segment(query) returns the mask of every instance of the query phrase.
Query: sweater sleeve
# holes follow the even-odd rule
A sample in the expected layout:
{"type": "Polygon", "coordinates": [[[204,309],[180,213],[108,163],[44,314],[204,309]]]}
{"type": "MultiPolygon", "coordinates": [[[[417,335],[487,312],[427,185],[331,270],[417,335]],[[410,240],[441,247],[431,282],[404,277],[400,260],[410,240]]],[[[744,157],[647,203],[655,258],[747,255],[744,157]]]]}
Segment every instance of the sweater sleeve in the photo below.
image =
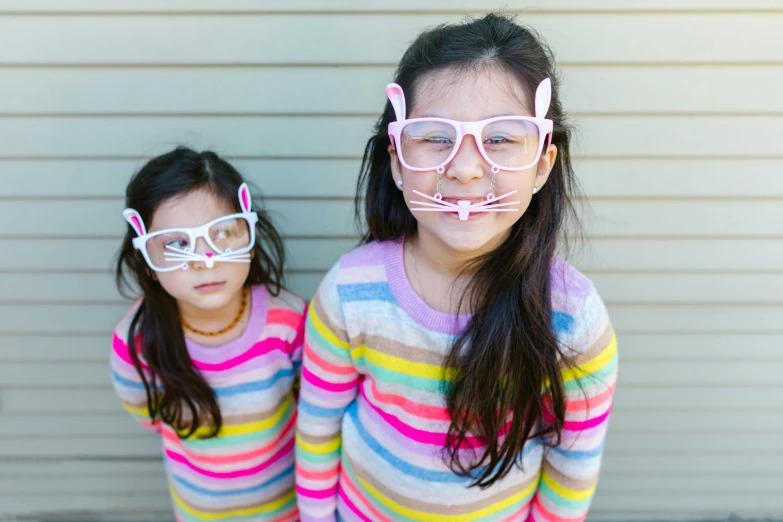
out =
{"type": "MultiPolygon", "coordinates": [[[[581,310],[575,319],[570,354],[573,358],[574,367],[564,369],[562,373],[566,394],[566,415],[559,445],[546,449],[538,486],[533,500],[529,521],[540,522],[580,522],[585,520],[597,485],[604,445],[616,382],[618,362],[616,338],[604,306],[594,288],[588,295],[581,310]]],[[[550,443],[555,443],[554,435],[550,435],[550,443]]]]}
{"type": "Polygon", "coordinates": [[[305,306],[301,316],[298,316],[296,328],[296,336],[291,344],[290,355],[295,374],[293,387],[295,395],[298,396],[301,386],[302,361],[304,349],[304,337],[307,312],[307,306],[305,306]]]}
{"type": "MultiPolygon", "coordinates": [[[[161,428],[159,418],[154,421],[150,418],[144,384],[131,359],[128,346],[120,327],[114,332],[110,361],[112,385],[124,408],[142,425],[159,433],[161,428]]],[[[149,384],[150,378],[143,364],[142,368],[149,384]]]]}
{"type": "Polygon", "coordinates": [[[342,419],[346,408],[356,397],[359,384],[359,376],[353,365],[349,343],[341,310],[336,281],[338,270],[337,264],[327,275],[318,290],[309,307],[304,340],[304,351],[296,446],[296,486],[302,522],[324,522],[336,520],[336,513],[340,464],[342,419]]]}

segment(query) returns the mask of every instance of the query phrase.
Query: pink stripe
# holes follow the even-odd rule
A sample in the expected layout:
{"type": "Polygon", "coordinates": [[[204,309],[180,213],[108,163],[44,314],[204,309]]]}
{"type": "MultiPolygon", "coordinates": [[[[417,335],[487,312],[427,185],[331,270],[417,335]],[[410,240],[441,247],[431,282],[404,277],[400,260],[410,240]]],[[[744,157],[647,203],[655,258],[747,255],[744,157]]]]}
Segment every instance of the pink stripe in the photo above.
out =
{"type": "MultiPolygon", "coordinates": [[[[421,443],[444,447],[447,443],[446,435],[443,433],[432,432],[411,427],[396,417],[383,411],[369,400],[363,387],[362,386],[361,391],[362,396],[375,412],[382,417],[384,421],[408,438],[421,443]]],[[[460,447],[477,449],[484,446],[485,437],[468,436],[460,447]]]]}
{"type": "Polygon", "coordinates": [[[520,509],[519,509],[511,515],[503,519],[501,522],[512,522],[520,520],[520,515],[529,510],[532,503],[532,495],[528,500],[528,501],[523,504],[520,509]]]}
{"type": "MultiPolygon", "coordinates": [[[[254,344],[251,348],[240,355],[231,359],[218,363],[209,363],[196,360],[192,361],[194,366],[200,370],[217,372],[229,370],[246,362],[254,358],[266,355],[276,350],[287,353],[287,347],[284,340],[277,338],[268,338],[254,344]]],[[[113,347],[114,351],[123,361],[132,366],[133,362],[129,354],[129,349],[124,341],[115,333],[113,340],[113,347]]],[[[142,362],[142,367],[147,369],[150,367],[142,362]]]]}
{"type": "Polygon", "coordinates": [[[450,421],[450,416],[447,408],[433,406],[417,403],[398,395],[390,393],[384,393],[379,391],[374,380],[371,383],[373,397],[377,399],[377,402],[397,406],[412,415],[425,419],[431,420],[450,421]]]}
{"type": "Polygon", "coordinates": [[[336,464],[332,467],[326,470],[320,471],[309,470],[298,464],[296,467],[296,475],[301,478],[313,481],[319,481],[328,480],[335,477],[339,472],[339,464],[336,464]]]}
{"type": "MultiPolygon", "coordinates": [[[[616,387],[616,380],[609,388],[597,395],[589,397],[586,399],[572,400],[566,401],[566,413],[577,412],[592,409],[602,404],[612,397],[616,387]]],[[[544,396],[544,403],[551,412],[552,408],[553,402],[551,395],[548,394],[544,396]]]]}
{"type": "Polygon", "coordinates": [[[322,379],[310,371],[307,367],[303,367],[302,371],[303,379],[313,385],[321,389],[332,392],[342,392],[350,390],[356,387],[359,381],[358,377],[346,383],[331,383],[322,379]]]}
{"type": "Polygon", "coordinates": [[[193,464],[184,456],[167,449],[166,456],[170,459],[174,461],[185,465],[192,470],[204,476],[223,479],[245,477],[251,476],[261,472],[286,456],[294,449],[294,439],[292,439],[287,443],[275,454],[268,460],[252,468],[227,472],[216,472],[203,469],[198,467],[193,464]]]}
{"type": "Polygon", "coordinates": [[[509,516],[499,522],[513,522],[517,520],[520,520],[519,516],[523,514],[526,511],[530,509],[530,504],[533,499],[529,499],[524,505],[509,516]]]}
{"type": "MultiPolygon", "coordinates": [[[[573,431],[581,431],[601,425],[606,420],[610,413],[611,409],[610,407],[608,410],[601,415],[585,421],[564,421],[563,429],[573,431]]],[[[551,423],[555,420],[548,408],[543,410],[545,420],[551,423]]]]}
{"type": "Polygon", "coordinates": [[[305,306],[304,311],[302,316],[297,316],[298,324],[294,326],[296,332],[296,336],[291,344],[290,353],[299,348],[303,346],[304,342],[305,330],[305,320],[307,316],[307,306],[305,306]]]}
{"type": "Polygon", "coordinates": [[[272,308],[274,309],[269,309],[267,317],[267,324],[274,324],[289,326],[292,330],[297,330],[303,318],[302,314],[296,312],[288,309],[272,308]]]}
{"type": "Polygon", "coordinates": [[[348,375],[355,374],[357,370],[352,366],[341,366],[330,362],[320,357],[320,355],[305,341],[304,346],[305,357],[307,361],[315,364],[325,371],[331,373],[335,373],[341,375],[348,375]]]}
{"type": "Polygon", "coordinates": [[[392,522],[389,518],[385,516],[368,501],[367,497],[360,492],[358,487],[353,481],[349,473],[342,473],[339,491],[339,495],[354,512],[359,513],[359,508],[354,505],[343,488],[345,486],[357,497],[363,500],[366,507],[376,518],[382,522],[392,522]]]}
{"type": "Polygon", "coordinates": [[[299,485],[296,486],[296,492],[300,495],[308,498],[321,500],[326,499],[333,497],[337,494],[337,484],[327,489],[323,490],[315,490],[309,489],[299,485]]]}
{"type": "Polygon", "coordinates": [[[296,415],[293,414],[284,428],[273,441],[260,448],[241,453],[228,455],[217,455],[213,456],[196,454],[186,448],[179,437],[173,429],[169,427],[163,432],[163,437],[172,444],[177,445],[187,459],[207,464],[216,465],[234,464],[239,462],[256,459],[268,453],[287,436],[295,429],[296,419],[296,415]]]}
{"type": "Polygon", "coordinates": [[[351,511],[354,515],[364,522],[372,522],[374,521],[362,513],[358,507],[353,503],[343,489],[341,488],[338,494],[340,498],[351,511]]]}
{"type": "MultiPolygon", "coordinates": [[[[119,358],[129,365],[133,366],[133,362],[129,354],[129,349],[126,343],[115,333],[113,339],[112,345],[115,353],[119,358]]],[[[141,366],[145,369],[149,369],[149,366],[140,360],[141,366]]]]}
{"type": "Polygon", "coordinates": [[[286,344],[284,340],[277,338],[268,338],[254,344],[251,348],[238,356],[228,360],[218,363],[210,363],[194,360],[192,361],[194,366],[200,370],[217,372],[231,369],[244,363],[254,358],[264,356],[276,350],[286,353],[286,344]]]}
{"type": "MultiPolygon", "coordinates": [[[[538,495],[534,498],[533,505],[534,509],[540,512],[544,518],[542,519],[548,522],[580,522],[584,520],[586,513],[577,516],[573,518],[569,518],[561,517],[550,511],[544,507],[538,495]]],[[[532,512],[531,517],[532,519],[532,512]]]]}

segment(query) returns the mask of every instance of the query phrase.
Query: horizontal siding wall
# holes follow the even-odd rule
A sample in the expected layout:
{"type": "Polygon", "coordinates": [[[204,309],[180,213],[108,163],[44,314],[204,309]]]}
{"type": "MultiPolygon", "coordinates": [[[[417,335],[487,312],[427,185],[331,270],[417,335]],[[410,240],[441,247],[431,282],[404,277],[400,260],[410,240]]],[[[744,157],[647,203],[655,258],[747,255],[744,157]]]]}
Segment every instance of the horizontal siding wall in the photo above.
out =
{"type": "MultiPolygon", "coordinates": [[[[408,42],[422,29],[491,8],[485,0],[369,2],[222,0],[67,0],[0,0],[0,224],[0,439],[0,516],[75,513],[81,518],[171,517],[160,457],[160,443],[123,412],[109,385],[107,364],[111,329],[129,305],[118,296],[111,277],[111,262],[123,233],[123,192],[129,176],[150,157],[181,143],[226,154],[264,192],[267,207],[285,236],[292,260],[291,287],[309,297],[326,270],[357,241],[351,213],[354,185],[363,147],[384,101],[383,89],[408,42]]],[[[576,168],[589,205],[583,216],[590,242],[573,261],[594,280],[608,304],[621,341],[622,369],[601,481],[591,520],[660,520],[717,518],[733,512],[748,516],[783,515],[783,354],[783,155],[779,144],[783,131],[783,2],[770,0],[598,0],[550,0],[537,6],[513,0],[502,3],[550,40],[564,74],[564,104],[577,124],[576,168]]]]}

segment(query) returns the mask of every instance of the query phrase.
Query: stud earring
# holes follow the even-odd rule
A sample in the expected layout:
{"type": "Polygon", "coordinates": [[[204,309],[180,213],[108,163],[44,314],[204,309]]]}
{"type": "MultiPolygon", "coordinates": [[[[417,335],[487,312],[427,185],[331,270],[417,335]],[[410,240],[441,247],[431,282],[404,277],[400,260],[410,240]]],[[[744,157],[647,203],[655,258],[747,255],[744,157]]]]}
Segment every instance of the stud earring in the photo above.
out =
{"type": "Polygon", "coordinates": [[[539,189],[536,185],[531,193],[534,194],[534,195],[538,193],[539,189]]]}
{"type": "Polygon", "coordinates": [[[397,182],[396,180],[396,184],[399,189],[402,189],[403,185],[403,184],[402,180],[398,180],[397,182]]]}

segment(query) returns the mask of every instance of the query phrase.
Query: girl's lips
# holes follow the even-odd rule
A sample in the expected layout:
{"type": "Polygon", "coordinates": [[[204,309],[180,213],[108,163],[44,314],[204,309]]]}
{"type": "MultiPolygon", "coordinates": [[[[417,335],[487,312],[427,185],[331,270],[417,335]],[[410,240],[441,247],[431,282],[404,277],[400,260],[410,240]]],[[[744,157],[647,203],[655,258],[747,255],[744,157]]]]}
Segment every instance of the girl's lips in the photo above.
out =
{"type": "Polygon", "coordinates": [[[216,291],[221,289],[225,286],[225,282],[215,282],[211,283],[205,283],[194,288],[198,291],[203,292],[216,291]]]}

